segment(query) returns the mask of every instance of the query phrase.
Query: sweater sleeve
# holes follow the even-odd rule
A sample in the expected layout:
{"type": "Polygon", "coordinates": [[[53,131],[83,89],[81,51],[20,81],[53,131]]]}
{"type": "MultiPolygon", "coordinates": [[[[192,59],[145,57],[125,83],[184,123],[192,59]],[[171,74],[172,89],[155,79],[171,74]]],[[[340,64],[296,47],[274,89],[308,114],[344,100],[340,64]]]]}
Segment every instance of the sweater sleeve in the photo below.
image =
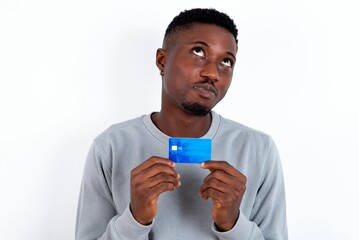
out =
{"type": "Polygon", "coordinates": [[[276,146],[270,137],[269,140],[268,149],[265,160],[263,161],[262,180],[258,190],[254,205],[250,215],[248,217],[241,213],[236,225],[230,230],[226,232],[218,232],[213,224],[212,229],[220,240],[237,240],[241,239],[250,240],[287,240],[288,238],[286,218],[286,204],[282,169],[278,152],[276,146]]]}
{"type": "Polygon", "coordinates": [[[111,176],[103,161],[100,150],[94,141],[89,152],[86,162],[82,181],[78,205],[76,227],[76,240],[92,240],[96,239],[101,240],[143,240],[147,239],[153,223],[148,226],[141,225],[134,219],[129,209],[129,205],[122,213],[117,213],[112,196],[111,187],[111,176]]]}

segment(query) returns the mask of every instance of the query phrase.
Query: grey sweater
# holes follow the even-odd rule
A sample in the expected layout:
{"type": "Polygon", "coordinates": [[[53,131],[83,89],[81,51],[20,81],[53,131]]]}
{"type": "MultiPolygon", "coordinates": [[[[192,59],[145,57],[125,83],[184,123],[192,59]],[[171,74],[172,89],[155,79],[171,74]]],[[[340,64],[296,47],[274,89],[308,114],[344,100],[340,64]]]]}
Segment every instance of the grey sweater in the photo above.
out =
{"type": "Polygon", "coordinates": [[[153,124],[149,115],[145,115],[138,118],[114,125],[99,135],[93,142],[86,161],[79,200],[76,229],[76,240],[101,239],[105,240],[150,239],[173,240],[178,239],[196,240],[221,239],[225,240],[274,239],[288,239],[287,234],[285,197],[283,177],[279,156],[275,145],[269,136],[222,117],[213,111],[211,128],[202,138],[212,138],[212,160],[225,160],[244,174],[247,178],[247,187],[240,208],[240,216],[236,224],[230,231],[220,232],[216,230],[211,217],[212,201],[200,199],[199,191],[205,177],[209,174],[208,170],[201,169],[198,164],[177,164],[176,169],[181,176],[181,186],[174,191],[161,194],[158,203],[158,212],[152,224],[148,226],[141,225],[134,219],[129,209],[130,197],[130,171],[151,156],[159,156],[168,158],[168,136],[163,133],[153,124]]]}

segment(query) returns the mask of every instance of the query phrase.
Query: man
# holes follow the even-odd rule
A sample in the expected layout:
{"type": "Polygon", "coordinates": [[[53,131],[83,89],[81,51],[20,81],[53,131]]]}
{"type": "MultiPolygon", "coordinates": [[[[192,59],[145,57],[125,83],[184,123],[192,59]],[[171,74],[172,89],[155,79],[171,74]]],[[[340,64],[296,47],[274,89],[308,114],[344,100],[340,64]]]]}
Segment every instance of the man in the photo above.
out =
{"type": "Polygon", "coordinates": [[[231,83],[236,60],[237,46],[237,30],[233,21],[225,14],[213,9],[192,9],[180,13],[169,25],[164,36],[163,47],[157,50],[156,63],[162,77],[162,103],[160,111],[118,124],[113,125],[95,139],[88,156],[85,168],[78,208],[76,239],[195,239],[287,239],[284,184],[278,152],[271,138],[265,134],[224,118],[211,110],[225,95],[231,83]],[[168,159],[168,141],[170,137],[203,138],[212,139],[212,160],[199,164],[176,164],[168,159]]]}

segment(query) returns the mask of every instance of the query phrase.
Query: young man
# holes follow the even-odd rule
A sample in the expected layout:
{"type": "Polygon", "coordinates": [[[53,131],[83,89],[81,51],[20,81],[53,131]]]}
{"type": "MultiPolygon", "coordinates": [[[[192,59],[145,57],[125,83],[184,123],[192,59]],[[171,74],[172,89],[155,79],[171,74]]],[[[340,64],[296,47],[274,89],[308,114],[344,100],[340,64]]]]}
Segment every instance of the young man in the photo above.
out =
{"type": "Polygon", "coordinates": [[[162,49],[158,49],[156,55],[156,63],[162,77],[162,103],[160,111],[118,124],[113,125],[95,139],[88,156],[85,168],[78,208],[76,240],[92,239],[120,240],[127,239],[196,239],[287,239],[284,185],[280,161],[275,145],[269,136],[222,117],[211,110],[225,95],[231,83],[236,60],[237,46],[237,29],[232,20],[225,14],[212,9],[193,9],[182,12],[169,24],[164,37],[162,49]],[[199,164],[176,164],[168,159],[168,141],[170,137],[201,138],[212,138],[212,160],[199,164]]]}

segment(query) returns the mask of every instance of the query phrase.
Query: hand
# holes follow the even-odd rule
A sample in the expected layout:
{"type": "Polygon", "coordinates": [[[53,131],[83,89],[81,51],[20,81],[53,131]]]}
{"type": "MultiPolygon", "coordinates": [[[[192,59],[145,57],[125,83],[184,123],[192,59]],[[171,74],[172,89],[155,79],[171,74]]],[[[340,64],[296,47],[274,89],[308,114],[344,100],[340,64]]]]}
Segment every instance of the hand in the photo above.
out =
{"type": "Polygon", "coordinates": [[[211,197],[213,204],[212,217],[217,228],[221,231],[227,231],[232,229],[239,217],[240,212],[239,211],[240,206],[246,187],[246,177],[227,162],[225,161],[208,161],[199,165],[204,169],[208,169],[211,173],[205,178],[200,190],[201,197],[206,200],[211,197]]]}
{"type": "Polygon", "coordinates": [[[131,171],[131,182],[130,186],[131,198],[130,208],[133,216],[140,224],[147,225],[152,222],[157,212],[157,201],[160,194],[166,191],[173,191],[176,187],[180,186],[179,175],[174,169],[175,163],[168,159],[157,157],[151,157],[140,165],[135,168],[131,171]]]}

